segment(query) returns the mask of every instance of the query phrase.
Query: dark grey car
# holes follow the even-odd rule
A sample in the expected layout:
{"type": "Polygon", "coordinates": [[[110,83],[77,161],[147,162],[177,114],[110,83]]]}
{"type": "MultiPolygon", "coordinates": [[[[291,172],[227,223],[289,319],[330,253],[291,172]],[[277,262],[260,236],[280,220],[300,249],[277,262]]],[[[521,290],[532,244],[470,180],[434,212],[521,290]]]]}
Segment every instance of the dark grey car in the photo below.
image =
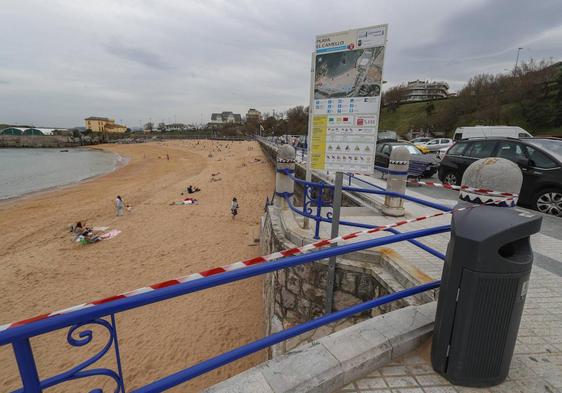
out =
{"type": "Polygon", "coordinates": [[[408,172],[410,176],[419,177],[431,177],[436,173],[440,162],[433,155],[424,155],[410,142],[391,141],[383,142],[378,143],[376,148],[375,163],[376,166],[387,168],[389,163],[390,154],[393,149],[399,146],[406,147],[410,153],[410,163],[408,172]]]}

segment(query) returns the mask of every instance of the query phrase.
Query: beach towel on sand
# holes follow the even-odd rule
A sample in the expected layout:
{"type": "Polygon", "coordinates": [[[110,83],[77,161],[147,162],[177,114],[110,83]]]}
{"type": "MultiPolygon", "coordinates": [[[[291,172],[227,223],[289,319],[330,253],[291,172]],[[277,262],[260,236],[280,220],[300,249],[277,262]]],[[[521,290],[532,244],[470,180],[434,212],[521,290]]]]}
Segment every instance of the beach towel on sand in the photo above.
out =
{"type": "Polygon", "coordinates": [[[106,240],[111,239],[115,237],[121,233],[123,231],[116,229],[114,229],[101,235],[100,236],[101,239],[106,240]]]}

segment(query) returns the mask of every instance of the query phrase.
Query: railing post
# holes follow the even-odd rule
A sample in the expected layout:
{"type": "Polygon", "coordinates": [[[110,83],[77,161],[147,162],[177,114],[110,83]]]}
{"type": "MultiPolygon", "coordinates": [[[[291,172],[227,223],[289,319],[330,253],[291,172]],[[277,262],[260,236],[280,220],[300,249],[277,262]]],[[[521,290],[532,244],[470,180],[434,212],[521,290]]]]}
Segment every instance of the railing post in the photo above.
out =
{"type": "Polygon", "coordinates": [[[281,197],[275,198],[274,203],[275,207],[284,210],[289,208],[284,196],[288,195],[292,203],[294,191],[294,181],[285,173],[279,172],[283,170],[290,170],[294,175],[295,165],[295,149],[289,145],[282,145],[278,150],[277,154],[276,173],[276,194],[281,197]]]}
{"type": "Polygon", "coordinates": [[[23,340],[14,341],[12,344],[18,366],[19,371],[23,386],[23,393],[42,393],[42,391],[38,374],[29,339],[21,339],[23,340]]]}
{"type": "MultiPolygon", "coordinates": [[[[410,153],[405,147],[400,146],[393,149],[389,158],[387,185],[387,191],[401,194],[405,194],[406,190],[407,173],[409,165],[410,153]]],[[[391,216],[403,216],[405,212],[403,205],[403,198],[391,196],[386,196],[383,208],[382,210],[383,214],[391,216]]]]}
{"type": "Polygon", "coordinates": [[[320,223],[321,211],[323,199],[323,194],[324,186],[319,186],[317,192],[317,200],[316,198],[317,209],[315,221],[316,221],[315,232],[314,239],[319,239],[320,223]]]}

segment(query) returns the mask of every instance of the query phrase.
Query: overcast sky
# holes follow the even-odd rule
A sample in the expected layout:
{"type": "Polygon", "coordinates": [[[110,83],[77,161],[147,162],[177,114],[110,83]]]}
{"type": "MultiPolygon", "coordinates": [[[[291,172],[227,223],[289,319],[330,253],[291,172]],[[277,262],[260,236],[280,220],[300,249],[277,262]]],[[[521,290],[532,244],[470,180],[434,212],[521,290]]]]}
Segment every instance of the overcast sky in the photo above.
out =
{"type": "Polygon", "coordinates": [[[134,128],[150,120],[188,122],[208,121],[212,112],[230,110],[244,114],[250,106],[268,112],[309,103],[310,58],[315,36],[319,34],[384,23],[389,23],[388,45],[385,60],[384,78],[388,86],[416,78],[448,81],[454,91],[475,74],[485,72],[497,73],[513,68],[518,47],[522,47],[521,60],[549,58],[562,60],[562,0],[409,0],[322,1],[212,0],[1,0],[0,16],[0,122],[65,127],[82,125],[86,116],[109,116],[134,128]]]}

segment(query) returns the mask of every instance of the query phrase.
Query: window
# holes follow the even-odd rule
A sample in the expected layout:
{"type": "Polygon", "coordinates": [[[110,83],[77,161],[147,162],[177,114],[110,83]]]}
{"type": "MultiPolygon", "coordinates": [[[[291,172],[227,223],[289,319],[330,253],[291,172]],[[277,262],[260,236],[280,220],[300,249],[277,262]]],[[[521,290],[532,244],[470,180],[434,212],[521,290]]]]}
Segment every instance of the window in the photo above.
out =
{"type": "Polygon", "coordinates": [[[557,163],[552,160],[544,154],[536,149],[530,146],[526,146],[529,159],[529,164],[534,167],[541,168],[554,168],[558,166],[557,163]]]}
{"type": "Polygon", "coordinates": [[[461,140],[462,138],[462,133],[456,133],[454,136],[454,140],[461,140]]]}
{"type": "Polygon", "coordinates": [[[390,145],[387,144],[383,146],[382,153],[385,154],[390,155],[391,149],[390,145]]]}
{"type": "Polygon", "coordinates": [[[383,148],[386,145],[382,144],[377,144],[376,148],[376,152],[381,152],[383,148]]]}
{"type": "Polygon", "coordinates": [[[526,159],[526,157],[522,147],[520,144],[513,142],[500,141],[498,144],[497,157],[504,158],[516,163],[520,160],[526,159]]]}
{"type": "Polygon", "coordinates": [[[496,142],[492,141],[483,140],[481,141],[477,141],[472,144],[472,148],[468,151],[466,155],[470,157],[477,158],[485,158],[490,157],[494,149],[496,142]]]}
{"type": "Polygon", "coordinates": [[[447,155],[454,155],[461,156],[464,154],[463,153],[469,145],[468,143],[458,143],[454,145],[448,150],[447,155]]]}
{"type": "Polygon", "coordinates": [[[439,140],[437,138],[436,140],[432,140],[427,143],[427,145],[432,145],[439,144],[439,140]]]}
{"type": "Polygon", "coordinates": [[[393,145],[392,147],[393,149],[399,147],[404,147],[408,150],[411,155],[415,155],[420,154],[422,153],[413,145],[407,144],[403,144],[401,145],[393,145]]]}

